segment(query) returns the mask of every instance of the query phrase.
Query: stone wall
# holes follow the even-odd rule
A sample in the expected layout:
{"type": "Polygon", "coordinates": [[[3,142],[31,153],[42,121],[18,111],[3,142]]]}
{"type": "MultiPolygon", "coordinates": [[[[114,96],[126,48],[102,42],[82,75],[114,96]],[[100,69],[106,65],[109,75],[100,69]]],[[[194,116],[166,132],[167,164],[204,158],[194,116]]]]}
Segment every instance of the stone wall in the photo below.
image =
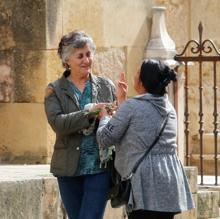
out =
{"type": "MultiPolygon", "coordinates": [[[[90,1],[66,0],[30,0],[12,1],[2,0],[0,4],[0,96],[0,142],[0,163],[45,163],[49,162],[53,148],[54,134],[48,125],[44,113],[43,101],[44,97],[44,91],[47,84],[61,76],[63,69],[57,55],[57,45],[62,35],[75,29],[82,29],[89,33],[94,39],[97,46],[97,51],[93,68],[96,74],[109,76],[115,82],[121,70],[126,72],[130,86],[133,78],[128,75],[133,75],[137,68],[137,64],[142,57],[144,48],[149,34],[150,24],[150,10],[152,2],[148,0],[127,1],[123,0],[115,1],[100,0],[90,1]]],[[[129,95],[132,96],[132,90],[129,95]]]]}
{"type": "MultiPolygon", "coordinates": [[[[0,163],[45,163],[49,162],[53,147],[54,135],[47,123],[43,107],[44,89],[49,82],[58,78],[63,71],[60,61],[57,56],[57,47],[60,37],[64,34],[75,29],[83,29],[94,38],[97,48],[93,69],[96,74],[109,76],[115,82],[120,72],[125,70],[129,87],[129,97],[135,94],[132,86],[133,76],[136,72],[143,57],[145,47],[147,43],[151,27],[151,6],[156,5],[162,5],[167,7],[166,16],[167,29],[170,36],[175,41],[178,53],[182,50],[187,41],[192,38],[198,38],[197,26],[200,20],[204,25],[204,37],[212,38],[219,46],[219,27],[215,21],[220,17],[218,12],[220,7],[216,0],[138,0],[134,1],[120,0],[116,1],[102,0],[87,1],[69,0],[27,0],[13,1],[1,0],[0,6],[0,133],[0,158],[0,163]]],[[[193,105],[197,98],[197,92],[194,85],[198,83],[198,79],[191,74],[191,82],[192,87],[190,99],[192,110],[190,119],[192,134],[198,130],[198,114],[193,105]]],[[[205,74],[206,86],[210,87],[211,74],[208,68],[205,74]]],[[[212,89],[207,89],[205,101],[211,104],[212,89]]],[[[208,122],[207,131],[212,131],[212,124],[208,122]]],[[[183,132],[181,127],[179,141],[183,138],[183,132]]],[[[205,121],[210,122],[210,116],[205,116],[205,121]]],[[[183,149],[183,142],[178,146],[183,149]]],[[[208,106],[205,111],[210,111],[208,106]]],[[[182,155],[184,150],[179,150],[182,155]]]]}
{"type": "MultiPolygon", "coordinates": [[[[49,173],[49,165],[4,165],[0,167],[0,218],[3,219],[52,219],[67,219],[66,213],[62,204],[56,178],[49,173]]],[[[197,169],[194,167],[187,167],[185,169],[189,182],[192,194],[197,204],[197,169]]],[[[123,207],[115,209],[111,208],[109,201],[105,210],[104,219],[127,219],[123,207]]],[[[178,215],[174,219],[197,219],[197,209],[193,209],[178,215]]]]}

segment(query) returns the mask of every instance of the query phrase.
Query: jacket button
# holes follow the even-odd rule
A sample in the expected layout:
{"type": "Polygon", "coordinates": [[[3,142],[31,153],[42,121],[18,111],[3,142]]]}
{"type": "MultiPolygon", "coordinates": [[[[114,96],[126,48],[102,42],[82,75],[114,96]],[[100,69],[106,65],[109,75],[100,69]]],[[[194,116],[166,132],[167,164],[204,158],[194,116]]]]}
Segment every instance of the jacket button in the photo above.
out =
{"type": "Polygon", "coordinates": [[[77,147],[76,150],[79,150],[79,147],[77,147]]]}

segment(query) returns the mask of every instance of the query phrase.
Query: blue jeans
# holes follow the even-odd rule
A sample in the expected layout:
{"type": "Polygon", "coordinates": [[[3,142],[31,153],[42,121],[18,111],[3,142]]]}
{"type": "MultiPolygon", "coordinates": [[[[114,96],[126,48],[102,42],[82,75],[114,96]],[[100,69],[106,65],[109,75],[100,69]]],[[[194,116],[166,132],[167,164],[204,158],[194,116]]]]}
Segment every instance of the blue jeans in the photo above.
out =
{"type": "Polygon", "coordinates": [[[109,172],[103,172],[105,173],[87,175],[83,176],[73,177],[57,177],[61,196],[63,202],[68,215],[69,219],[102,219],[104,214],[105,207],[107,202],[107,196],[109,189],[109,172]]]}

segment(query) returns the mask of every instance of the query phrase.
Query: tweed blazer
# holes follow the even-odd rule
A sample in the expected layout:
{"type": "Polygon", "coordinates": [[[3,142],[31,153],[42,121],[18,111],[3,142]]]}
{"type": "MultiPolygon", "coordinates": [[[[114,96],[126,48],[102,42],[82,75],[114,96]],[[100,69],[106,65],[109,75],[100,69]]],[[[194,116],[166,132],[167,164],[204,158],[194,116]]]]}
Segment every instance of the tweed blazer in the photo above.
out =
{"type": "MultiPolygon", "coordinates": [[[[51,90],[50,95],[47,95],[44,102],[46,115],[49,123],[52,128],[56,134],[56,138],[51,163],[51,171],[54,175],[59,176],[73,176],[77,168],[79,159],[80,152],[79,148],[82,140],[82,129],[88,128],[90,124],[89,120],[88,115],[85,110],[80,110],[79,104],[74,94],[69,85],[69,83],[63,74],[63,76],[54,82],[49,84],[48,87],[51,90]]],[[[98,77],[91,74],[90,76],[92,88],[92,103],[107,102],[113,102],[115,99],[115,89],[114,85],[111,80],[103,77],[98,77]]]]}

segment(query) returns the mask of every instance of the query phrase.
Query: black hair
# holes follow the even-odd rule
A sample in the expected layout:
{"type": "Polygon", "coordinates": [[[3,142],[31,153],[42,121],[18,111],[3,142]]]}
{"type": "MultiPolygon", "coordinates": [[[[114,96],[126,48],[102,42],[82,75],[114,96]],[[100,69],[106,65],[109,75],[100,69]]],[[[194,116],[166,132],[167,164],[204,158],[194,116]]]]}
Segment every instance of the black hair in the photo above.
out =
{"type": "Polygon", "coordinates": [[[166,93],[166,87],[170,82],[171,81],[176,81],[177,76],[176,72],[163,62],[159,60],[153,59],[147,59],[149,60],[144,60],[141,66],[140,73],[140,80],[147,91],[149,93],[162,96],[166,93]]]}

